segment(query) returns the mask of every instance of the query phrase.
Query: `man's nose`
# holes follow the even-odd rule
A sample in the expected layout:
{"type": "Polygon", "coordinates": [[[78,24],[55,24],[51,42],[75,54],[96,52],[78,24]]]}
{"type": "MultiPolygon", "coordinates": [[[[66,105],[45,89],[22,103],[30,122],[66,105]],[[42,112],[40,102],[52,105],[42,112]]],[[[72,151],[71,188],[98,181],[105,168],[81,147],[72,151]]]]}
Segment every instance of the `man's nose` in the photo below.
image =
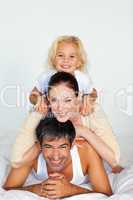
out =
{"type": "Polygon", "coordinates": [[[60,154],[58,149],[54,149],[53,151],[53,155],[52,155],[54,160],[59,160],[60,154]]]}

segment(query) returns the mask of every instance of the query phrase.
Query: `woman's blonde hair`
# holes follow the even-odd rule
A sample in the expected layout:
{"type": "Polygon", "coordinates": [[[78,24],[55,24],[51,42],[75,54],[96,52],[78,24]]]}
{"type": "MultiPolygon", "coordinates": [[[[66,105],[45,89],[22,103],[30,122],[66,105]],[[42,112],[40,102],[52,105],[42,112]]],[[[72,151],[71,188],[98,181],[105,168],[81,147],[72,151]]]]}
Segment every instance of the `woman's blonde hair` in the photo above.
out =
{"type": "Polygon", "coordinates": [[[87,61],[87,56],[81,41],[78,37],[73,36],[69,36],[65,35],[67,36],[61,36],[56,39],[53,43],[49,51],[48,58],[48,62],[49,66],[51,66],[53,68],[57,67],[54,64],[55,58],[57,51],[57,49],[60,43],[64,42],[67,43],[72,43],[76,45],[77,47],[78,52],[81,64],[79,67],[80,70],[84,70],[85,65],[86,67],[87,61]]]}

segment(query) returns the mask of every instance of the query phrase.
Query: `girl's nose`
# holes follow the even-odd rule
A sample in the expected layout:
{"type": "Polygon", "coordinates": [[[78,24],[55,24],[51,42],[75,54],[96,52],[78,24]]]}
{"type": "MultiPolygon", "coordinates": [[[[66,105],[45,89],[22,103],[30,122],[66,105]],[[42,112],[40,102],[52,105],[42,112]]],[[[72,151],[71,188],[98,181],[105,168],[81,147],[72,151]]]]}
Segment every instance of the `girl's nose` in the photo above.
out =
{"type": "Polygon", "coordinates": [[[64,57],[64,62],[68,62],[69,60],[69,58],[68,57],[64,57]]]}

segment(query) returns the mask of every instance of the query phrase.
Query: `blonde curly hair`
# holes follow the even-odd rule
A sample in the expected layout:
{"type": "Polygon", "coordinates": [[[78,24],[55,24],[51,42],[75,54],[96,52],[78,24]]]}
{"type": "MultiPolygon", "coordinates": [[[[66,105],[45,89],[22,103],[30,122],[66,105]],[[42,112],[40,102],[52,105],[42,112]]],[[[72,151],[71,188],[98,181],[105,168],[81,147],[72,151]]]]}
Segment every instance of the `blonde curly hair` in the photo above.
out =
{"type": "Polygon", "coordinates": [[[57,67],[54,64],[55,58],[59,44],[63,42],[67,43],[71,43],[76,45],[77,47],[79,57],[81,65],[80,65],[78,69],[80,70],[84,70],[85,67],[87,63],[87,56],[82,43],[80,39],[78,37],[74,36],[73,36],[63,35],[65,36],[60,36],[53,42],[48,54],[48,65],[53,68],[57,67]]]}

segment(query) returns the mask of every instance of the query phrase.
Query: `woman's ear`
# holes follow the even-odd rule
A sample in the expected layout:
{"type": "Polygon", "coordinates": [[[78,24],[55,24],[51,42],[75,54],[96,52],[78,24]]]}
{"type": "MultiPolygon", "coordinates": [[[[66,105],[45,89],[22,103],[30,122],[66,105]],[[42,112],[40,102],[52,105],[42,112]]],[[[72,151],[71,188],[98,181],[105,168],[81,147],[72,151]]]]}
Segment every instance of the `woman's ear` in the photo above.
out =
{"type": "Polygon", "coordinates": [[[77,104],[79,108],[79,110],[82,104],[82,92],[79,92],[77,98],[76,106],[77,104]]]}
{"type": "Polygon", "coordinates": [[[71,145],[71,149],[75,144],[75,138],[71,145]]]}
{"type": "Polygon", "coordinates": [[[80,103],[82,100],[83,93],[81,91],[80,93],[79,91],[78,96],[77,98],[80,103]]]}
{"type": "Polygon", "coordinates": [[[49,97],[48,93],[46,97],[47,99],[49,102],[49,97]]]}

